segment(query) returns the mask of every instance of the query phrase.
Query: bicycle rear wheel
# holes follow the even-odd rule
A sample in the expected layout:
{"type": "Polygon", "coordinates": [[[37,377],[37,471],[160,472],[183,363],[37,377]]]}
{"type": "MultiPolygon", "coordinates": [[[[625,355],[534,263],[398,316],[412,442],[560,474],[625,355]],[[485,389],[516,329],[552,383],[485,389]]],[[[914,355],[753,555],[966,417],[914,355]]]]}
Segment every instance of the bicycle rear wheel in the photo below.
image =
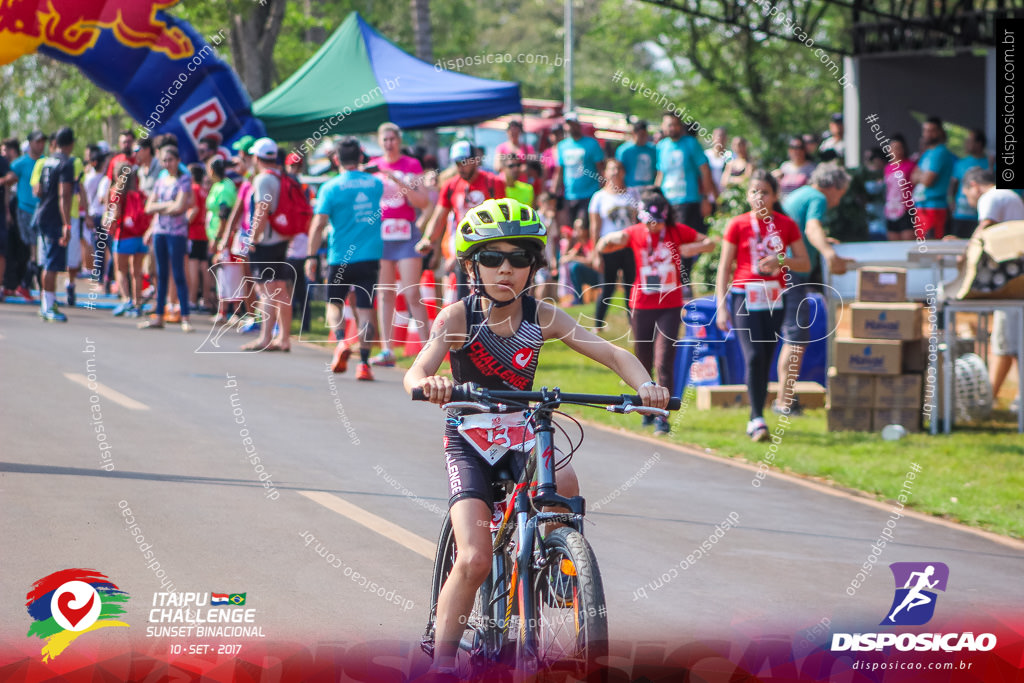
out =
{"type": "Polygon", "coordinates": [[[517,668],[530,672],[535,671],[546,680],[558,680],[566,674],[581,677],[594,667],[596,660],[608,654],[608,635],[607,612],[602,582],[594,553],[588,542],[578,531],[565,527],[552,530],[543,542],[545,565],[533,574],[528,599],[533,600],[536,623],[520,625],[521,637],[524,628],[532,627],[536,635],[537,645],[536,659],[529,657],[521,641],[517,650],[517,668]]]}

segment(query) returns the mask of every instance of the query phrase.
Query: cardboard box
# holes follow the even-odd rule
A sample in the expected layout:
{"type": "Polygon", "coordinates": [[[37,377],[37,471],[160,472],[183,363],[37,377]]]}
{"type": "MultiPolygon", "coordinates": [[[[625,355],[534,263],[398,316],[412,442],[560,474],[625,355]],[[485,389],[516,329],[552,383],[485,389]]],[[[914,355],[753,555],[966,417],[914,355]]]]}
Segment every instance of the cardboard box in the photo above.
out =
{"type": "Polygon", "coordinates": [[[895,424],[902,425],[908,433],[921,431],[921,419],[922,415],[921,410],[910,408],[901,408],[897,409],[874,409],[873,416],[874,431],[880,431],[886,426],[890,424],[895,424]]]}
{"type": "Polygon", "coordinates": [[[835,366],[839,374],[901,375],[903,348],[904,342],[893,340],[872,340],[849,338],[842,338],[835,341],[835,366]]]}
{"type": "MultiPolygon", "coordinates": [[[[718,386],[696,386],[696,410],[709,410],[713,408],[730,407],[740,407],[749,405],[747,385],[722,385],[718,386]]],[[[794,396],[798,397],[801,407],[808,409],[822,408],[825,404],[826,393],[825,388],[815,382],[799,381],[794,384],[794,396]]],[[[778,390],[778,382],[769,382],[766,400],[766,407],[776,398],[778,390]]]]}
{"type": "Polygon", "coordinates": [[[918,303],[852,303],[849,308],[852,319],[852,337],[859,338],[906,340],[916,340],[922,338],[923,305],[918,303]]]}
{"type": "Polygon", "coordinates": [[[907,374],[924,373],[928,367],[929,341],[926,337],[918,340],[903,342],[902,372],[907,374]]]}
{"type": "Polygon", "coordinates": [[[918,374],[904,374],[896,376],[881,376],[876,378],[875,387],[875,397],[873,405],[876,409],[911,409],[918,410],[922,404],[922,394],[923,376],[918,374]]]}
{"type": "Polygon", "coordinates": [[[830,409],[836,408],[857,407],[862,408],[874,406],[876,379],[875,375],[853,374],[840,374],[834,366],[829,369],[828,376],[828,405],[830,409]]]}
{"type": "Polygon", "coordinates": [[[827,415],[827,426],[829,432],[842,431],[872,432],[872,410],[863,408],[831,408],[827,415]]]}
{"type": "Polygon", "coordinates": [[[858,271],[857,300],[875,302],[903,302],[907,300],[906,270],[902,268],[886,267],[860,267],[858,271]]]}

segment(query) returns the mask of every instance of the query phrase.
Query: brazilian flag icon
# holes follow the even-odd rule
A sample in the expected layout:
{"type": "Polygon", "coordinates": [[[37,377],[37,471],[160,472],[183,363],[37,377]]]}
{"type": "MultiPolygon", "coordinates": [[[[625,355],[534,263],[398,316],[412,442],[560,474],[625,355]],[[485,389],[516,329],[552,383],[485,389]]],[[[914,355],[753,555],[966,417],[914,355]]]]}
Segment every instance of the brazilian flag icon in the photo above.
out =
{"type": "Polygon", "coordinates": [[[228,599],[231,604],[238,606],[244,605],[246,601],[246,593],[238,593],[234,594],[230,594],[228,599]]]}

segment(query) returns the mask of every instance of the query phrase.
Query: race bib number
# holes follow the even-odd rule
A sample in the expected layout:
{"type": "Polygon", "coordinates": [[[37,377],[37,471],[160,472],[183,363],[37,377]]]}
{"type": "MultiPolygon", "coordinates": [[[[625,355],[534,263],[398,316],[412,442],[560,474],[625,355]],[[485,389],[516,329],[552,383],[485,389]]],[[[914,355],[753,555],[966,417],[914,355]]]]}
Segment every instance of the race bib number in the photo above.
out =
{"type": "Polygon", "coordinates": [[[782,288],[779,282],[773,281],[757,281],[753,282],[747,282],[745,286],[747,309],[749,311],[762,311],[771,310],[780,298],[782,293],[782,288]]]}
{"type": "Polygon", "coordinates": [[[535,443],[535,434],[529,421],[520,414],[500,414],[485,413],[462,416],[458,430],[474,448],[484,460],[493,465],[510,450],[530,451],[535,443]]]}
{"type": "Polygon", "coordinates": [[[403,241],[411,239],[412,235],[412,223],[404,219],[386,219],[382,221],[382,239],[385,241],[403,241]]]}
{"type": "Polygon", "coordinates": [[[656,266],[645,266],[641,268],[640,277],[641,291],[646,294],[655,294],[668,292],[674,289],[676,283],[672,277],[672,268],[671,264],[661,264],[656,266]]]}

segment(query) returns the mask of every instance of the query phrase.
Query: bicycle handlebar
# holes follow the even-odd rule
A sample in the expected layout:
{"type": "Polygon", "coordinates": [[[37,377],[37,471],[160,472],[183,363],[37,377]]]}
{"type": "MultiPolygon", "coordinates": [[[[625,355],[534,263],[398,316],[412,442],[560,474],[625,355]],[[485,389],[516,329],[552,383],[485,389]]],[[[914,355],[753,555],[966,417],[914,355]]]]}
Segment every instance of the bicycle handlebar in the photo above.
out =
{"type": "MultiPolygon", "coordinates": [[[[485,401],[539,402],[554,401],[569,403],[584,403],[602,405],[624,405],[643,406],[642,399],[637,395],[626,394],[618,395],[578,394],[563,393],[557,388],[550,390],[545,388],[541,391],[493,390],[475,387],[471,385],[457,385],[453,389],[450,401],[470,401],[474,402],[485,401]]],[[[412,401],[427,401],[426,397],[421,387],[412,390],[412,401]]],[[[681,403],[680,398],[671,398],[667,407],[668,410],[679,410],[681,403]]]]}

